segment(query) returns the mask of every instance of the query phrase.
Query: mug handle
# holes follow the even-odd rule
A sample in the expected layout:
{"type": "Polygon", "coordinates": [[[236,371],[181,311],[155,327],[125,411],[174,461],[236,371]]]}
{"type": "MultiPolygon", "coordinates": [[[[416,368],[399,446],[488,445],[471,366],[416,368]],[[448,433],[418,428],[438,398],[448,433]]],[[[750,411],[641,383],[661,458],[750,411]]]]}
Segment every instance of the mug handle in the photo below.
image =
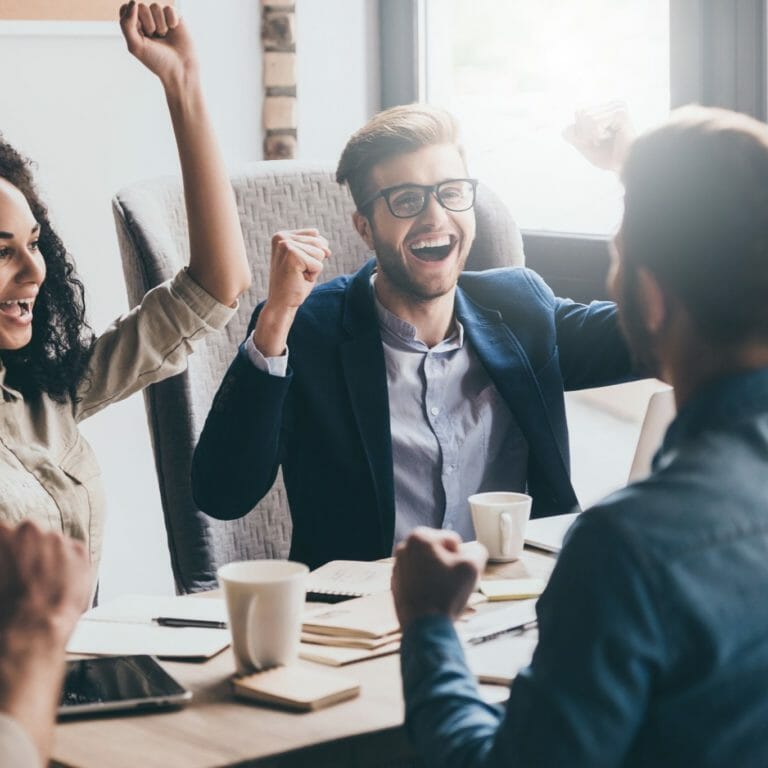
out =
{"type": "Polygon", "coordinates": [[[501,551],[502,557],[507,557],[511,556],[512,544],[512,538],[514,533],[512,516],[506,512],[502,512],[499,517],[501,545],[501,551]]]}
{"type": "Polygon", "coordinates": [[[255,629],[254,625],[255,621],[255,612],[258,601],[258,594],[253,594],[250,596],[246,619],[246,650],[248,658],[253,669],[257,672],[262,671],[262,665],[254,656],[255,647],[253,642],[254,638],[253,633],[255,629]]]}

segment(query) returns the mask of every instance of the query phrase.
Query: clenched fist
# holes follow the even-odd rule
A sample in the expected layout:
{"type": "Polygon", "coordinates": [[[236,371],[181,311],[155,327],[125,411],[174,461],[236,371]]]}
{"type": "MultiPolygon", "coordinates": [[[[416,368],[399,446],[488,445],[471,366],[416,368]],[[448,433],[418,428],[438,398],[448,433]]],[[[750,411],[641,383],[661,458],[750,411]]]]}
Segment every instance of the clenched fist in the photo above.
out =
{"type": "Polygon", "coordinates": [[[445,615],[455,620],[461,615],[484,567],[487,556],[485,548],[478,544],[462,546],[460,536],[450,531],[417,527],[406,540],[397,546],[392,581],[392,587],[397,614],[403,629],[418,618],[429,615],[445,615]]]}
{"type": "Polygon", "coordinates": [[[273,236],[268,297],[257,321],[253,336],[254,345],[266,357],[280,356],[285,349],[288,334],[297,310],[305,300],[316,284],[323,268],[323,262],[331,255],[327,240],[315,229],[305,229],[281,231],[273,236]]]}

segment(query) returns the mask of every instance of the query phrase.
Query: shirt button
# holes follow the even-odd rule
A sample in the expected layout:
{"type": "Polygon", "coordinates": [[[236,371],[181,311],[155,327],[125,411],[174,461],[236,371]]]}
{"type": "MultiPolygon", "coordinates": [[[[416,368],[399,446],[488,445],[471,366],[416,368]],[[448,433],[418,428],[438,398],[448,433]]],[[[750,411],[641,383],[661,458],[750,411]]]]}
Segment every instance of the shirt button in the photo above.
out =
{"type": "Polygon", "coordinates": [[[453,473],[453,472],[455,469],[455,465],[451,465],[453,464],[447,466],[446,471],[449,474],[453,473]]]}
{"type": "Polygon", "coordinates": [[[439,414],[440,410],[438,407],[434,406],[430,409],[430,412],[433,416],[437,416],[439,414]]]}
{"type": "Polygon", "coordinates": [[[449,530],[453,530],[453,526],[454,527],[452,523],[449,522],[444,525],[445,530],[446,529],[449,530]]]}

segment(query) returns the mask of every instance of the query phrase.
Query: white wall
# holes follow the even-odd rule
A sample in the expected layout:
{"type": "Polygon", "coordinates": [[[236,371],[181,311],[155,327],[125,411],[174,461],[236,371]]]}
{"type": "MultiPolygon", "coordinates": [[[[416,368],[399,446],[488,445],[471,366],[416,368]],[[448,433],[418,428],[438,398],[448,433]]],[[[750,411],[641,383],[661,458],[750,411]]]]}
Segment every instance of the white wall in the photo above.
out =
{"type": "Polygon", "coordinates": [[[297,0],[298,133],[299,153],[302,159],[327,162],[334,166],[348,138],[379,109],[378,60],[379,56],[377,2],[373,0],[297,0]]]}
{"type": "MultiPolygon", "coordinates": [[[[0,70],[2,77],[0,128],[6,138],[39,163],[38,177],[56,227],[75,258],[86,286],[90,321],[98,332],[127,307],[121,268],[110,205],[111,196],[118,188],[137,179],[177,172],[177,159],[160,85],[126,53],[116,23],[112,34],[86,34],[83,27],[63,34],[39,34],[29,25],[22,31],[0,23],[0,70]]],[[[334,161],[349,134],[375,110],[379,91],[375,75],[376,37],[375,0],[300,0],[297,8],[300,153],[307,159],[334,161]]],[[[101,579],[102,600],[126,591],[171,592],[172,583],[153,462],[140,394],[86,421],[82,429],[101,459],[109,506],[101,579]]],[[[181,8],[197,42],[206,93],[223,151],[230,167],[261,157],[261,89],[259,7],[257,0],[182,0],[181,8]]]]}

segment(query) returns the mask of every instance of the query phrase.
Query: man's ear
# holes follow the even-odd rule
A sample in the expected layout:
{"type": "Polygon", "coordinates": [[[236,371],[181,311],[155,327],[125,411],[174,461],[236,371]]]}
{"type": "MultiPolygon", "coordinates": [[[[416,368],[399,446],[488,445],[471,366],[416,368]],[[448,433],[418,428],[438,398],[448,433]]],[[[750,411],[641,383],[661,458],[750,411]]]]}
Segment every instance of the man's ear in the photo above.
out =
{"type": "Polygon", "coordinates": [[[372,229],[368,218],[358,211],[353,212],[353,224],[355,228],[370,250],[374,250],[374,245],[372,229]]]}
{"type": "Polygon", "coordinates": [[[669,317],[670,308],[666,294],[653,274],[645,268],[639,267],[637,271],[637,283],[640,305],[640,310],[645,327],[650,334],[655,335],[663,328],[669,317]]]}

